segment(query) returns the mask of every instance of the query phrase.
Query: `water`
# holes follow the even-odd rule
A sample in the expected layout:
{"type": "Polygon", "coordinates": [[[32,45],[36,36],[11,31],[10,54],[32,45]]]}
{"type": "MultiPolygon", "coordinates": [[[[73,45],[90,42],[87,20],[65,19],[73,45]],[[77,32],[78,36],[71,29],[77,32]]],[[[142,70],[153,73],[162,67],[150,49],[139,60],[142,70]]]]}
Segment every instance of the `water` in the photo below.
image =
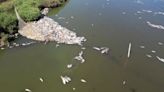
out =
{"type": "MultiPolygon", "coordinates": [[[[86,60],[86,62],[82,64],[77,61],[73,59],[81,50],[81,46],[72,45],[68,45],[60,44],[60,46],[56,48],[54,42],[44,45],[44,43],[38,43],[28,46],[22,46],[10,49],[7,49],[0,51],[0,92],[23,92],[27,88],[32,90],[32,92],[73,92],[73,88],[76,88],[75,92],[163,92],[164,90],[163,86],[164,82],[164,63],[160,62],[155,56],[164,57],[164,45],[157,44],[160,42],[164,43],[164,30],[150,27],[146,22],[149,21],[154,24],[163,25],[164,27],[164,15],[160,14],[155,14],[155,12],[164,12],[164,0],[95,0],[70,0],[68,4],[61,9],[57,14],[53,14],[54,10],[50,13],[50,17],[59,22],[63,26],[67,27],[69,30],[74,30],[78,35],[87,37],[87,42],[83,43],[87,50],[84,50],[84,57],[86,60]],[[92,49],[93,46],[102,46],[109,47],[110,50],[108,55],[104,55],[99,52],[92,49]],[[72,80],[68,85],[63,85],[60,76],[62,75],[66,75],[72,78],[72,80]],[[130,41],[132,44],[131,58],[127,59],[127,55],[128,45],[130,41]],[[67,69],[67,64],[73,64],[73,67],[71,69],[67,69]],[[85,79],[88,83],[81,83],[80,80],[85,79]],[[43,84],[39,79],[40,77],[44,79],[43,84]],[[152,49],[156,51],[156,53],[151,53],[152,49]],[[152,56],[151,58],[147,57],[147,54],[152,56]],[[145,46],[145,48],[140,48],[140,46],[145,46]],[[61,20],[59,17],[65,18],[61,20]]],[[[16,40],[17,43],[27,42],[31,41],[22,37],[16,40]]]]}

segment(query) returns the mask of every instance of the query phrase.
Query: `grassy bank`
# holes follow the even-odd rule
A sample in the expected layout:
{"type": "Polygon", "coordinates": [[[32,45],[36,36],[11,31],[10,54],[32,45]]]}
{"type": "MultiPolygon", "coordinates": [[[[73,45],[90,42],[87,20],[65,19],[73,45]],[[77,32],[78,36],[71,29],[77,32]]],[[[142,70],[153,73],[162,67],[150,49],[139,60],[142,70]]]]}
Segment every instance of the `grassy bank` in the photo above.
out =
{"type": "Polygon", "coordinates": [[[22,18],[26,21],[30,21],[37,20],[41,15],[40,10],[46,7],[51,8],[59,7],[60,6],[66,1],[68,0],[0,0],[0,46],[2,46],[6,44],[4,43],[8,43],[8,39],[11,39],[8,37],[14,37],[14,34],[17,33],[18,28],[17,27],[18,25],[15,13],[14,12],[14,5],[17,8],[18,12],[22,18]]]}

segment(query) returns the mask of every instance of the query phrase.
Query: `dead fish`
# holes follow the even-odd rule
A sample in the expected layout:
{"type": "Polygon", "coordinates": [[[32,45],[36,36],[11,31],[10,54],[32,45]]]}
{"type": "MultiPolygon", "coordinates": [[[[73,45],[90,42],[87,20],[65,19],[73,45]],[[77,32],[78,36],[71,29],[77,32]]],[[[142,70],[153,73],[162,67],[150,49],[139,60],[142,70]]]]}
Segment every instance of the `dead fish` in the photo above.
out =
{"type": "Polygon", "coordinates": [[[43,82],[44,82],[43,78],[39,78],[40,81],[43,82]]]}
{"type": "Polygon", "coordinates": [[[83,79],[81,79],[81,82],[86,83],[87,81],[83,79]]]}
{"type": "Polygon", "coordinates": [[[149,58],[153,57],[151,55],[147,54],[145,55],[149,58]]]}
{"type": "Polygon", "coordinates": [[[68,64],[67,67],[68,68],[72,68],[72,64],[68,64]]]}
{"type": "Polygon", "coordinates": [[[164,62],[164,59],[159,57],[160,56],[156,56],[156,57],[159,61],[164,62]]]}
{"type": "Polygon", "coordinates": [[[71,78],[67,76],[62,77],[64,76],[60,76],[62,80],[62,82],[64,85],[72,80],[71,79],[71,78]]]}
{"type": "Polygon", "coordinates": [[[128,52],[127,56],[129,59],[131,52],[131,43],[129,43],[128,52]]]}
{"type": "Polygon", "coordinates": [[[29,89],[25,89],[25,92],[33,92],[29,89]]]}

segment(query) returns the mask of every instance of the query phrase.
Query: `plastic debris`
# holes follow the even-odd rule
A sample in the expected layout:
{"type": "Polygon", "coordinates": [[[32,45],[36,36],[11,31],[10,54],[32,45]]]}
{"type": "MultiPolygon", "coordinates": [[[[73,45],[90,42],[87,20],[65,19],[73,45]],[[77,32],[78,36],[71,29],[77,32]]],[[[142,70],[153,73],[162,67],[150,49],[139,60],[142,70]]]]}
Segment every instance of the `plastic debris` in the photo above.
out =
{"type": "Polygon", "coordinates": [[[81,82],[86,83],[87,81],[83,79],[81,79],[81,82]]]}
{"type": "Polygon", "coordinates": [[[74,59],[77,60],[81,61],[82,64],[83,62],[84,64],[85,60],[82,56],[83,55],[83,51],[81,51],[78,56],[75,56],[74,59]]]}
{"type": "Polygon", "coordinates": [[[159,61],[164,62],[164,59],[159,57],[160,56],[156,56],[156,57],[159,61]]]}
{"type": "Polygon", "coordinates": [[[129,59],[131,52],[131,43],[129,43],[128,52],[127,56],[129,59]]]}
{"type": "Polygon", "coordinates": [[[67,76],[62,77],[64,76],[60,76],[62,80],[62,82],[64,85],[71,81],[71,78],[67,76]]]}
{"type": "Polygon", "coordinates": [[[25,89],[25,92],[33,92],[29,89],[25,89]]]}

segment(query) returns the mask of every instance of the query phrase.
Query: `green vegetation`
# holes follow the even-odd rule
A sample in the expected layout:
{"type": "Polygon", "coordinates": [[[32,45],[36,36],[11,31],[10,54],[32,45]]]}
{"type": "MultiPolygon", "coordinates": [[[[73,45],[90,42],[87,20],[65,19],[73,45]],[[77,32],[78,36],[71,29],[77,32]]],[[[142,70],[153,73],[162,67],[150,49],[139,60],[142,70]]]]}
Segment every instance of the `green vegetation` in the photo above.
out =
{"type": "Polygon", "coordinates": [[[26,21],[31,21],[36,20],[41,16],[40,12],[41,8],[43,8],[47,7],[52,8],[57,7],[61,5],[66,1],[68,0],[0,0],[0,46],[1,46],[3,42],[2,40],[7,41],[5,40],[9,38],[6,35],[11,35],[16,32],[18,31],[16,30],[18,25],[17,26],[17,21],[16,16],[14,10],[14,5],[17,8],[18,12],[22,18],[26,21]],[[3,32],[2,30],[3,28],[3,32]],[[4,36],[5,35],[5,38],[4,36]]]}

